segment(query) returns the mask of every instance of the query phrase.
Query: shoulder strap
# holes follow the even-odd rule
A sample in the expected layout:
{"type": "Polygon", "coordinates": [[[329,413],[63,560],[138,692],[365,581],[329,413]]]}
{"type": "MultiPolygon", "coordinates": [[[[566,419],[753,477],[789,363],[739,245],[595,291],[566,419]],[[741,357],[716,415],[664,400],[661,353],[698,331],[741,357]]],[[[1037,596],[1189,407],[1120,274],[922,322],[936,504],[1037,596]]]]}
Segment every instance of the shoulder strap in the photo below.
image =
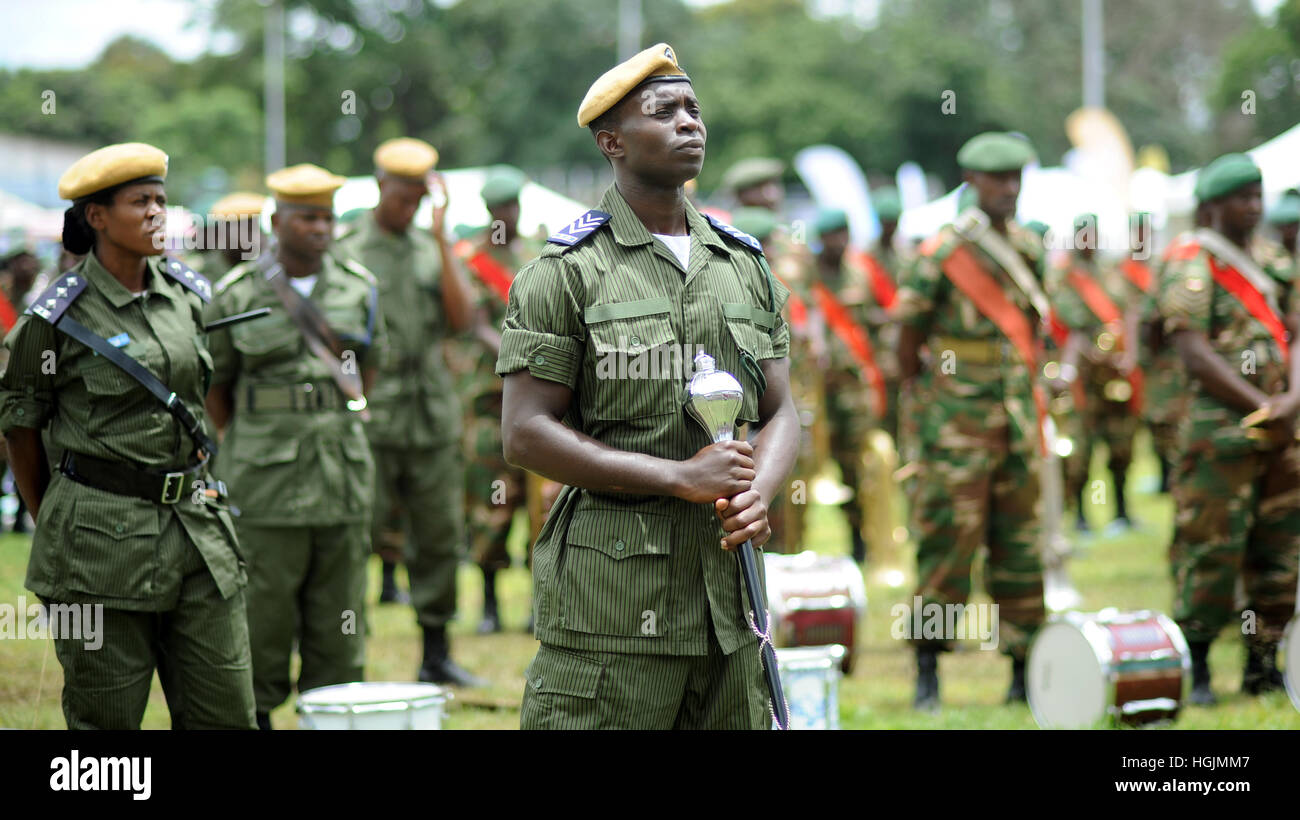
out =
{"type": "Polygon", "coordinates": [[[1096,318],[1105,325],[1120,322],[1123,317],[1119,308],[1105,291],[1101,284],[1091,277],[1081,271],[1077,267],[1071,266],[1067,274],[1067,279],[1096,318]]]}
{"type": "Polygon", "coordinates": [[[1264,325],[1281,349],[1285,360],[1290,361],[1290,347],[1287,330],[1265,295],[1261,293],[1244,273],[1231,265],[1220,265],[1212,253],[1207,260],[1214,279],[1240,302],[1255,319],[1264,325]]]}
{"type": "Polygon", "coordinates": [[[1195,233],[1195,238],[1210,254],[1226,263],[1248,281],[1261,296],[1274,314],[1280,314],[1277,298],[1277,282],[1263,271],[1249,255],[1217,232],[1209,228],[1200,228],[1195,233]]]}
{"type": "Polygon", "coordinates": [[[962,237],[977,245],[992,257],[1006,272],[1015,284],[1028,299],[1042,321],[1046,321],[1051,313],[1050,303],[1038,282],[1037,278],[1014,248],[992,229],[986,215],[975,206],[958,215],[953,226],[962,237]]]}
{"type": "Polygon", "coordinates": [[[997,281],[981,267],[974,254],[964,245],[959,245],[944,260],[940,267],[956,287],[972,301],[981,314],[993,322],[1016,349],[1029,371],[1034,401],[1038,414],[1040,438],[1040,446],[1045,446],[1042,434],[1042,422],[1046,415],[1046,402],[1037,374],[1037,353],[1033,325],[1016,304],[1009,299],[997,281]]]}
{"type": "Polygon", "coordinates": [[[611,219],[612,215],[596,209],[591,209],[561,230],[551,235],[548,239],[548,243],[571,247],[578,245],[611,219]]]}
{"type": "Polygon", "coordinates": [[[1132,284],[1144,293],[1150,291],[1152,283],[1152,273],[1148,265],[1131,258],[1122,261],[1119,267],[1132,284]]]}
{"type": "Polygon", "coordinates": [[[484,285],[504,302],[509,302],[509,291],[513,278],[513,273],[504,265],[491,256],[486,250],[479,249],[467,256],[466,263],[484,285]]]}
{"type": "Polygon", "coordinates": [[[63,314],[82,293],[88,285],[87,277],[75,272],[70,272],[61,276],[46,288],[28,307],[25,313],[36,315],[56,326],[63,314]]]}
{"type": "Polygon", "coordinates": [[[876,415],[881,418],[887,413],[888,400],[882,373],[875,358],[869,336],[863,327],[854,320],[848,310],[822,281],[815,281],[812,286],[822,312],[830,328],[846,347],[862,370],[865,380],[872,390],[876,415]]]}
{"type": "Polygon", "coordinates": [[[161,265],[162,273],[198,295],[205,304],[210,302],[212,297],[212,286],[208,279],[185,264],[173,258],[164,256],[161,265]]]}

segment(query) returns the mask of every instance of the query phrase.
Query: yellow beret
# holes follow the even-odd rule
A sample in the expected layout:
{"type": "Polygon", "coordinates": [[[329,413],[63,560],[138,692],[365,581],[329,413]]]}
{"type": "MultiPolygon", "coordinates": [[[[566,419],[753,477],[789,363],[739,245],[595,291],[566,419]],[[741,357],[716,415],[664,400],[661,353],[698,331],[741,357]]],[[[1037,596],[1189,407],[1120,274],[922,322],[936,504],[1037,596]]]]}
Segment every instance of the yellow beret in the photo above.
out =
{"type": "Polygon", "coordinates": [[[282,203],[332,208],[334,192],[344,184],[345,178],[331,173],[323,168],[310,164],[298,164],[270,174],[265,181],[276,201],[282,203]]]}
{"type": "Polygon", "coordinates": [[[402,137],[388,140],[378,146],[373,156],[376,168],[385,172],[399,176],[423,179],[428,172],[437,164],[438,152],[433,146],[419,139],[402,137]]]}
{"type": "Polygon", "coordinates": [[[233,219],[248,216],[260,216],[265,205],[266,197],[260,194],[244,192],[236,192],[227,195],[218,200],[210,209],[210,215],[215,218],[222,219],[233,219]]]}
{"type": "Polygon", "coordinates": [[[59,196],[64,199],[75,200],[132,180],[153,176],[165,178],[167,170],[168,158],[164,152],[153,146],[142,143],[124,143],[103,147],[84,156],[74,163],[60,178],[58,189],[59,196]]]}
{"type": "Polygon", "coordinates": [[[585,127],[592,121],[609,110],[634,88],[646,81],[690,81],[678,65],[673,49],[665,43],[660,43],[645,50],[606,72],[589,88],[578,110],[577,119],[579,126],[585,127]]]}

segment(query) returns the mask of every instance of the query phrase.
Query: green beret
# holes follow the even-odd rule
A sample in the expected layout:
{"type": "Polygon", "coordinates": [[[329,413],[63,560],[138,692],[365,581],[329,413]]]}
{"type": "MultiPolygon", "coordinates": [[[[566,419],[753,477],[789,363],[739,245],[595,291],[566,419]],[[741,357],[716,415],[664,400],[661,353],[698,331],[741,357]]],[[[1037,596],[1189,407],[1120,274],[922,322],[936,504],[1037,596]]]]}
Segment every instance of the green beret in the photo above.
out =
{"type": "Polygon", "coordinates": [[[1050,228],[1046,223],[1038,220],[1033,220],[1024,224],[1025,228],[1035,233],[1041,238],[1046,238],[1046,234],[1049,232],[1050,228]]]}
{"type": "Polygon", "coordinates": [[[496,166],[488,172],[480,194],[487,208],[492,208],[517,199],[526,182],[526,178],[523,172],[511,166],[496,166]]]}
{"type": "Polygon", "coordinates": [[[1198,174],[1195,187],[1195,194],[1198,201],[1209,201],[1226,195],[1245,185],[1262,181],[1261,171],[1251,158],[1244,154],[1234,153],[1220,156],[1202,169],[1198,174]]]}
{"type": "Polygon", "coordinates": [[[985,132],[969,139],[957,153],[957,164],[965,170],[988,172],[1000,172],[1020,169],[1037,159],[1036,153],[1027,139],[1010,133],[996,132],[985,132]]]}
{"type": "Polygon", "coordinates": [[[732,224],[739,230],[752,236],[761,241],[770,237],[777,224],[776,216],[773,212],[765,208],[745,207],[739,209],[732,213],[732,224]]]}
{"type": "Polygon", "coordinates": [[[773,158],[754,157],[742,160],[736,163],[725,173],[721,182],[721,187],[732,192],[738,192],[769,181],[780,179],[784,172],[785,166],[781,161],[773,158]]]}
{"type": "Polygon", "coordinates": [[[1282,225],[1300,222],[1300,197],[1292,196],[1283,196],[1278,203],[1270,212],[1267,220],[1270,225],[1282,225]]]}
{"type": "Polygon", "coordinates": [[[848,219],[845,211],[837,208],[819,210],[815,224],[815,230],[818,236],[840,230],[848,229],[848,219]]]}
{"type": "Polygon", "coordinates": [[[1098,216],[1094,213],[1083,213],[1076,216],[1073,221],[1073,228],[1076,233],[1090,226],[1097,231],[1098,223],[1098,216]]]}
{"type": "Polygon", "coordinates": [[[871,194],[871,200],[878,218],[883,221],[897,221],[902,214],[902,205],[898,191],[892,187],[885,187],[879,189],[871,194]]]}

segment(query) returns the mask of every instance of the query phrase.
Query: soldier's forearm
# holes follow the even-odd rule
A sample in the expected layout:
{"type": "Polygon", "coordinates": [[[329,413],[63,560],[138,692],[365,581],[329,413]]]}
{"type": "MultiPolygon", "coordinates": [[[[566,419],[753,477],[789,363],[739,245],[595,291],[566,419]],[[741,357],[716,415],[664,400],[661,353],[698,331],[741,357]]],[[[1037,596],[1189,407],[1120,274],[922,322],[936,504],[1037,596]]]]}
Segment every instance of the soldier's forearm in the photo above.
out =
{"type": "Polygon", "coordinates": [[[504,456],[509,463],[563,484],[603,493],[678,496],[681,489],[675,482],[680,462],[615,449],[569,427],[545,413],[531,415],[503,428],[504,456]]]}
{"type": "Polygon", "coordinates": [[[451,244],[442,237],[436,237],[442,264],[443,275],[441,286],[442,303],[449,327],[456,333],[468,329],[473,321],[473,309],[470,298],[469,286],[462,271],[459,261],[451,249],[451,244]]]}
{"type": "Polygon", "coordinates": [[[1242,377],[1210,347],[1208,340],[1203,334],[1186,330],[1175,334],[1174,342],[1189,375],[1199,381],[1209,395],[1246,414],[1252,412],[1262,406],[1269,397],[1242,377]]]}
{"type": "Polygon", "coordinates": [[[42,500],[50,479],[47,459],[39,432],[33,428],[12,428],[4,436],[7,447],[10,466],[18,489],[34,519],[37,517],[42,500]]]}

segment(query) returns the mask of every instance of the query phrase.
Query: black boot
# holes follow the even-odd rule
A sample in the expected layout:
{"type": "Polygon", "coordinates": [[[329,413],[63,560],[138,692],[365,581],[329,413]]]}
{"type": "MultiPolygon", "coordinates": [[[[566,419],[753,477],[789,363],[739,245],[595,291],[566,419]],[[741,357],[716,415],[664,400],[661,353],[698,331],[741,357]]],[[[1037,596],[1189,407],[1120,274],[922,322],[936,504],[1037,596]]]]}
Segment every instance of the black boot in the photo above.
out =
{"type": "Polygon", "coordinates": [[[866,561],[866,545],[861,533],[856,529],[852,529],[852,557],[855,563],[862,564],[866,561]]]}
{"type": "Polygon", "coordinates": [[[397,587],[395,575],[397,563],[382,561],[382,585],[379,603],[387,603],[410,604],[409,594],[397,587]]]}
{"type": "Polygon", "coordinates": [[[1168,459],[1164,457],[1159,457],[1160,471],[1160,493],[1165,494],[1169,493],[1170,489],[1170,481],[1171,465],[1168,459]]]}
{"type": "Polygon", "coordinates": [[[1211,678],[1208,663],[1208,654],[1211,642],[1206,641],[1188,642],[1192,668],[1192,690],[1189,696],[1189,702],[1194,705],[1205,706],[1213,706],[1217,704],[1217,699],[1213,693],[1210,683],[1211,678]]]}
{"type": "Polygon", "coordinates": [[[500,632],[501,630],[496,592],[496,569],[482,569],[484,580],[484,605],[483,616],[477,628],[478,634],[486,634],[500,632]]]}
{"type": "Polygon", "coordinates": [[[268,731],[272,730],[271,720],[268,713],[257,712],[256,715],[256,721],[257,729],[268,731]]]}
{"type": "Polygon", "coordinates": [[[1012,675],[1012,680],[1005,699],[1005,704],[1022,703],[1027,702],[1025,679],[1026,661],[1021,658],[1013,658],[1012,675]]]}
{"type": "Polygon", "coordinates": [[[424,649],[423,662],[418,674],[418,681],[439,684],[447,684],[473,688],[486,686],[487,682],[473,675],[456,664],[449,658],[449,649],[445,627],[430,628],[426,627],[424,631],[424,649]]]}
{"type": "Polygon", "coordinates": [[[1242,694],[1257,695],[1285,689],[1285,684],[1281,674],[1276,665],[1277,643],[1246,643],[1246,663],[1243,673],[1242,694]]]}
{"type": "Polygon", "coordinates": [[[917,648],[917,674],[916,689],[913,705],[915,710],[933,713],[938,711],[940,707],[939,690],[939,682],[937,672],[937,664],[938,650],[932,647],[921,646],[917,648]]]}
{"type": "Polygon", "coordinates": [[[1125,490],[1128,465],[1111,465],[1111,471],[1114,483],[1116,498],[1116,508],[1117,512],[1115,523],[1125,530],[1131,529],[1131,520],[1128,515],[1127,508],[1125,490]]]}

